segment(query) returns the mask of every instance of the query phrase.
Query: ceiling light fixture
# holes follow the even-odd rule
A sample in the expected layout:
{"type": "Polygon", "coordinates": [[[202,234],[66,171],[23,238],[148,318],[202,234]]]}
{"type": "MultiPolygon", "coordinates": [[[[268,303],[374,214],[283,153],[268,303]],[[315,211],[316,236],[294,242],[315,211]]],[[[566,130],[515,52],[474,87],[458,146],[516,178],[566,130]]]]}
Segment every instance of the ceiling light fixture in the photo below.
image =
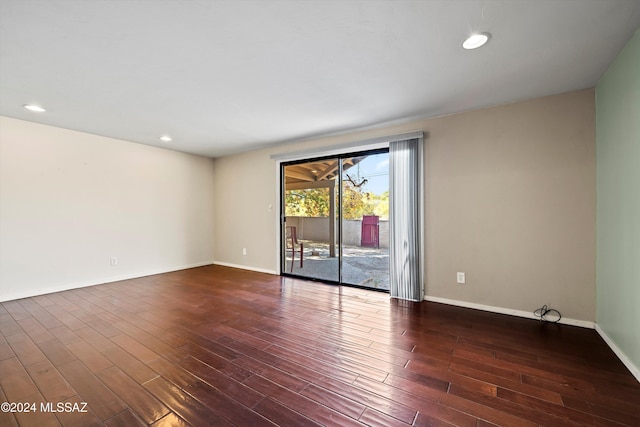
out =
{"type": "Polygon", "coordinates": [[[167,135],[164,135],[160,137],[160,141],[161,140],[164,142],[171,142],[172,140],[172,138],[171,137],[167,135]]]}
{"type": "Polygon", "coordinates": [[[462,48],[469,50],[476,49],[482,46],[487,43],[490,38],[490,33],[477,33],[469,36],[462,44],[462,48]]]}
{"type": "Polygon", "coordinates": [[[34,112],[43,112],[47,111],[42,107],[34,104],[26,104],[22,106],[28,110],[34,112]]]}

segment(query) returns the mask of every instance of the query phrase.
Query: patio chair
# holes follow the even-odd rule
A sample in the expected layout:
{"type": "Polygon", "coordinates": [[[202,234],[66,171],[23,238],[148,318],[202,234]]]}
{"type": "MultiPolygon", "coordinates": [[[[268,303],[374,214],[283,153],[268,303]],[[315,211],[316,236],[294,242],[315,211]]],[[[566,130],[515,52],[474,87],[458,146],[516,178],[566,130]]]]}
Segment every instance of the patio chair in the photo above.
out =
{"type": "Polygon", "coordinates": [[[300,268],[304,267],[303,266],[303,243],[298,241],[297,237],[296,226],[286,226],[285,236],[286,242],[286,249],[292,251],[291,273],[293,271],[293,267],[295,260],[295,256],[297,247],[299,246],[300,258],[300,268]]]}

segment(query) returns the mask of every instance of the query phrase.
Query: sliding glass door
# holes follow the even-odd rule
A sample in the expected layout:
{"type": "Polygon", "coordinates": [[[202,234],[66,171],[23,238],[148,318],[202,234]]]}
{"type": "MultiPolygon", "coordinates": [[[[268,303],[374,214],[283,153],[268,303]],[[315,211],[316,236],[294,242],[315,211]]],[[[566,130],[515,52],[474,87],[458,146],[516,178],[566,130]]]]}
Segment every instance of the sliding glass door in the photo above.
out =
{"type": "Polygon", "coordinates": [[[312,159],[282,164],[282,179],[281,270],[283,275],[291,275],[329,282],[389,291],[389,225],[388,218],[389,194],[388,150],[377,150],[334,157],[312,159]]]}
{"type": "Polygon", "coordinates": [[[342,159],[341,199],[341,258],[342,262],[341,279],[342,284],[388,291],[389,287],[389,156],[387,151],[370,153],[342,159]]]}
{"type": "Polygon", "coordinates": [[[303,277],[339,283],[339,249],[337,228],[340,158],[329,158],[283,165],[282,177],[284,189],[283,193],[282,250],[283,248],[281,272],[303,277]]]}

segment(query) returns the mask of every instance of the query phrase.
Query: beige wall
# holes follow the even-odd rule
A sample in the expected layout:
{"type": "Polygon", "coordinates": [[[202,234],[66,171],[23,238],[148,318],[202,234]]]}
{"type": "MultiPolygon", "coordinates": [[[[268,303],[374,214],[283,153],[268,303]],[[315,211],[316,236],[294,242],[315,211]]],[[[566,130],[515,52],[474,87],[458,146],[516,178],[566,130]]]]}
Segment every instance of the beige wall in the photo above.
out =
{"type": "Polygon", "coordinates": [[[559,309],[566,318],[595,321],[595,177],[594,90],[578,92],[433,120],[426,127],[430,134],[426,147],[427,295],[528,311],[546,304],[559,309]],[[455,285],[455,271],[466,271],[467,285],[455,285]]]}
{"type": "Polygon", "coordinates": [[[0,301],[132,277],[169,271],[213,262],[213,160],[172,151],[9,118],[0,117],[0,301]],[[110,257],[118,257],[118,265],[110,266],[110,257]]]}
{"type": "Polygon", "coordinates": [[[214,258],[217,262],[275,273],[277,264],[276,242],[279,229],[277,218],[279,204],[276,200],[276,170],[275,163],[269,159],[268,151],[256,151],[214,160],[214,181],[215,207],[214,211],[215,225],[214,258]],[[242,254],[242,248],[247,248],[247,255],[242,254]]]}
{"type": "Polygon", "coordinates": [[[269,271],[277,271],[278,205],[276,198],[278,171],[270,155],[364,140],[381,136],[421,130],[428,135],[425,142],[426,295],[509,309],[529,311],[547,304],[559,309],[565,317],[588,321],[595,321],[595,163],[594,90],[588,89],[504,106],[342,135],[215,159],[215,261],[269,271]],[[455,284],[457,270],[467,274],[467,285],[455,284]],[[242,247],[247,247],[247,256],[242,255],[242,247]]]}

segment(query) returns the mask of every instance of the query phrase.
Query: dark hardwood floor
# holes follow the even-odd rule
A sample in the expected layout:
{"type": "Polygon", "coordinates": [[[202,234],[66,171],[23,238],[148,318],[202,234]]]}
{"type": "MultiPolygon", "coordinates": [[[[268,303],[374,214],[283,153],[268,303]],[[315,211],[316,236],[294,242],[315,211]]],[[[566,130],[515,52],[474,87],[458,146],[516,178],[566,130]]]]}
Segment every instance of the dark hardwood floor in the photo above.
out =
{"type": "Polygon", "coordinates": [[[216,266],[210,266],[7,302],[0,305],[0,401],[36,403],[36,413],[0,413],[0,426],[138,426],[274,425],[293,426],[320,425],[354,426],[486,426],[497,425],[522,426],[640,426],[640,385],[593,330],[552,324],[433,303],[398,302],[381,293],[339,287],[216,266]],[[42,412],[40,402],[67,402],[70,409],[80,409],[85,401],[87,412],[42,412]]]}

